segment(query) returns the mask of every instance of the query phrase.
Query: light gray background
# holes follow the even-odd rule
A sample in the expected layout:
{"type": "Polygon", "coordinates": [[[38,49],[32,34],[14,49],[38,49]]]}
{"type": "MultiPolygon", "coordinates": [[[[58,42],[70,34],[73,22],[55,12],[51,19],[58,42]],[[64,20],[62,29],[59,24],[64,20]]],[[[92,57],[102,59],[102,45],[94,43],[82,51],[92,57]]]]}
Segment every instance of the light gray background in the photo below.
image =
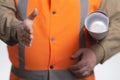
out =
{"type": "MultiPolygon", "coordinates": [[[[120,53],[118,53],[118,54],[114,56],[103,64],[102,65],[98,64],[95,68],[95,70],[96,80],[120,80],[120,53]]],[[[8,58],[8,53],[6,47],[6,46],[1,40],[0,42],[0,80],[9,80],[9,76],[11,64],[8,58]]]]}

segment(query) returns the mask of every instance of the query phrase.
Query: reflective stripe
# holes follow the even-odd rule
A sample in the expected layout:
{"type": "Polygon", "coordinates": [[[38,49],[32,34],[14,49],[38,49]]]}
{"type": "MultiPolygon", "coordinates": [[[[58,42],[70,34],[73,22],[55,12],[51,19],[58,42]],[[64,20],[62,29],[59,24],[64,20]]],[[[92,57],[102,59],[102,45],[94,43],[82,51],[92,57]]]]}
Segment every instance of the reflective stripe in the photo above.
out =
{"type": "Polygon", "coordinates": [[[50,76],[49,74],[50,79],[48,80],[76,80],[75,76],[70,72],[66,70],[50,70],[49,72],[50,76]]]}
{"type": "Polygon", "coordinates": [[[15,68],[17,67],[12,66],[12,72],[18,77],[22,78],[26,80],[48,80],[48,71],[47,70],[43,70],[37,71],[39,70],[33,71],[28,70],[30,71],[27,70],[22,70],[19,68],[15,68]]]}
{"type": "Polygon", "coordinates": [[[19,44],[18,43],[18,48],[19,60],[19,65],[21,69],[24,69],[25,67],[25,47],[23,45],[19,44]]]}
{"type": "Polygon", "coordinates": [[[15,68],[13,65],[12,68],[12,72],[17,76],[25,79],[26,80],[76,80],[75,76],[70,72],[66,70],[40,70],[34,71],[22,70],[18,68],[15,68]]]}
{"type": "Polygon", "coordinates": [[[28,0],[18,0],[18,12],[19,18],[20,20],[24,20],[26,18],[26,14],[28,2],[28,0]]]}
{"type": "Polygon", "coordinates": [[[80,18],[81,16],[80,20],[81,18],[80,22],[81,20],[80,27],[80,46],[81,48],[85,48],[86,46],[86,45],[85,41],[86,43],[85,36],[83,28],[84,30],[84,22],[86,15],[87,17],[88,11],[88,0],[80,0],[80,3],[81,7],[80,5],[81,13],[80,18]]]}
{"type": "MultiPolygon", "coordinates": [[[[27,8],[28,0],[18,0],[18,17],[20,20],[24,20],[26,18],[26,14],[27,8]]],[[[23,45],[19,44],[18,47],[19,56],[20,68],[23,69],[25,68],[25,47],[23,45]]]]}

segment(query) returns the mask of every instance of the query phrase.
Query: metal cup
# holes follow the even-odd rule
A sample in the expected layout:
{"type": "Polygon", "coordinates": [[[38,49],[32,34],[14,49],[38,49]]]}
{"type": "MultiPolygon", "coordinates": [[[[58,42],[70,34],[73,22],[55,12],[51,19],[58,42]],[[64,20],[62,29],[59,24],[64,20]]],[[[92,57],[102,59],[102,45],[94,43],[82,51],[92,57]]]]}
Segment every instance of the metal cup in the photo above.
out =
{"type": "Polygon", "coordinates": [[[85,22],[85,26],[89,33],[94,39],[99,40],[103,39],[107,34],[108,30],[109,20],[108,16],[103,12],[101,11],[96,11],[94,12],[93,12],[86,17],[85,22]]]}

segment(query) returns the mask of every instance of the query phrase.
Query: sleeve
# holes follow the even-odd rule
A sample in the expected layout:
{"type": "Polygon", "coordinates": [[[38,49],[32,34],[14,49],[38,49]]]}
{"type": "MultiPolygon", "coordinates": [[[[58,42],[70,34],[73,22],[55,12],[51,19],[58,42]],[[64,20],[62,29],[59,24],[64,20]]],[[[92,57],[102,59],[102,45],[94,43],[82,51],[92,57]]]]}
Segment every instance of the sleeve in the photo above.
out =
{"type": "Polygon", "coordinates": [[[97,44],[96,44],[92,46],[91,47],[92,50],[96,53],[97,63],[102,63],[104,62],[114,55],[120,51],[120,34],[119,36],[120,32],[120,1],[118,0],[101,0],[103,1],[101,5],[101,8],[100,9],[107,13],[110,19],[109,27],[109,31],[106,37],[97,44]]]}
{"type": "Polygon", "coordinates": [[[15,4],[14,0],[0,0],[0,38],[1,40],[9,45],[13,45],[17,43],[18,42],[16,34],[16,26],[22,22],[20,21],[15,17],[16,11],[15,4]]]}

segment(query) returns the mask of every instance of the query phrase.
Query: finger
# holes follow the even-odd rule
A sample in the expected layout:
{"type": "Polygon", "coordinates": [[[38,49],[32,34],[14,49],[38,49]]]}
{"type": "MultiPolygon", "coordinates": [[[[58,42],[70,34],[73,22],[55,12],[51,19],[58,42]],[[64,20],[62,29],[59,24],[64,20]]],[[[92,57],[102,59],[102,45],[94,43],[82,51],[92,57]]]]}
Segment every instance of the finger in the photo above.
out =
{"type": "Polygon", "coordinates": [[[88,69],[87,67],[84,67],[80,69],[73,72],[77,75],[80,75],[89,70],[88,69]]]}
{"type": "Polygon", "coordinates": [[[21,35],[20,33],[17,35],[19,43],[21,43],[21,45],[25,37],[24,33],[22,31],[21,35]]]}
{"type": "Polygon", "coordinates": [[[33,39],[33,35],[31,34],[29,38],[29,40],[32,40],[33,39]]]}
{"type": "Polygon", "coordinates": [[[88,63],[83,60],[82,60],[80,61],[76,64],[70,67],[70,70],[78,70],[86,66],[87,64],[88,63]]]}
{"type": "Polygon", "coordinates": [[[93,75],[93,71],[85,71],[82,75],[82,77],[86,78],[87,77],[91,75],[92,73],[93,75]]]}
{"type": "Polygon", "coordinates": [[[28,16],[28,19],[33,20],[34,20],[34,19],[37,15],[38,14],[38,10],[39,9],[35,8],[32,13],[28,16]]]}
{"type": "Polygon", "coordinates": [[[28,38],[24,38],[24,40],[23,40],[26,46],[30,47],[32,42],[32,35],[28,38]]]}
{"type": "Polygon", "coordinates": [[[25,39],[21,41],[22,44],[29,47],[31,42],[30,40],[26,39],[25,39]]]}
{"type": "Polygon", "coordinates": [[[30,27],[25,27],[24,29],[27,33],[32,34],[33,33],[33,29],[31,25],[30,27]]]}
{"type": "Polygon", "coordinates": [[[74,55],[73,53],[72,57],[73,59],[78,58],[80,57],[83,52],[83,49],[78,50],[74,55]]]}
{"type": "MultiPolygon", "coordinates": [[[[26,27],[21,27],[19,31],[18,29],[18,33],[21,38],[24,38],[27,32],[26,31],[26,27]]],[[[24,24],[24,26],[25,26],[25,25],[24,24]]]]}
{"type": "Polygon", "coordinates": [[[31,43],[32,39],[32,37],[27,33],[23,34],[25,35],[21,35],[23,36],[19,38],[21,39],[19,39],[22,44],[27,45],[29,44],[27,43],[31,43]]]}
{"type": "Polygon", "coordinates": [[[31,46],[31,44],[32,40],[27,39],[25,42],[25,45],[29,47],[31,46]]]}
{"type": "Polygon", "coordinates": [[[29,33],[25,32],[23,32],[22,37],[24,39],[28,39],[32,40],[33,39],[33,35],[29,33]]]}
{"type": "Polygon", "coordinates": [[[73,71],[79,70],[79,66],[78,68],[79,65],[77,64],[72,66],[69,68],[72,72],[73,71]]]}
{"type": "Polygon", "coordinates": [[[76,71],[72,71],[73,74],[78,78],[83,78],[87,76],[89,74],[86,74],[86,72],[90,73],[86,70],[82,72],[79,70],[76,71]]]}
{"type": "Polygon", "coordinates": [[[29,35],[31,36],[25,40],[30,44],[31,44],[33,37],[33,35],[29,35]]]}
{"type": "Polygon", "coordinates": [[[84,72],[86,73],[80,75],[76,75],[77,78],[82,78],[80,79],[87,78],[89,76],[90,76],[88,72],[84,72]]]}
{"type": "Polygon", "coordinates": [[[88,70],[89,69],[85,66],[87,65],[76,67],[72,66],[71,71],[76,75],[80,75],[84,72],[88,70]]]}

